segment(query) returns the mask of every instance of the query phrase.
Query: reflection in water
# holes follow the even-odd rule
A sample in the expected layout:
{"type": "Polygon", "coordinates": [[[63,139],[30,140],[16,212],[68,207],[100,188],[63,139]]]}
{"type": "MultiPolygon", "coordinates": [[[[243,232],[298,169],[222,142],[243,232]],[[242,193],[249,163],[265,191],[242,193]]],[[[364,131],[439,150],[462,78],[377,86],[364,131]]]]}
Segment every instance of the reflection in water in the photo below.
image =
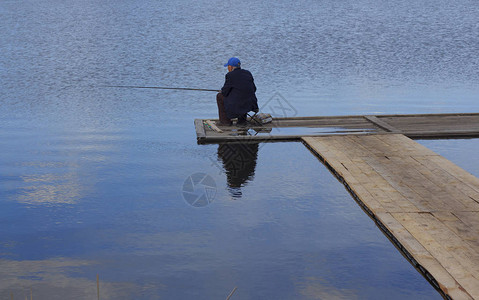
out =
{"type": "MultiPolygon", "coordinates": [[[[220,146],[216,161],[226,173],[228,187],[235,196],[247,185],[248,201],[229,202],[219,201],[205,209],[190,209],[179,195],[186,175],[209,170],[206,157],[216,156],[216,147],[194,146],[193,118],[213,118],[216,107],[208,93],[103,88],[99,85],[138,85],[216,87],[224,74],[224,58],[237,53],[257,79],[258,98],[265,109],[277,102],[272,96],[279,91],[285,98],[278,104],[288,104],[301,116],[388,113],[462,112],[479,110],[477,73],[479,36],[475,34],[479,10],[468,1],[378,1],[321,1],[321,5],[311,6],[309,1],[248,1],[248,9],[236,14],[216,14],[230,5],[225,1],[131,1],[5,1],[0,1],[0,185],[0,299],[24,298],[23,288],[33,288],[33,299],[96,299],[95,274],[100,274],[100,299],[225,299],[235,285],[238,289],[231,299],[293,299],[382,298],[432,298],[438,295],[403,258],[357,206],[342,185],[299,143],[279,143],[270,149],[261,149],[266,170],[255,169],[258,144],[220,146]],[[288,181],[283,180],[285,172],[295,172],[288,181]],[[195,57],[187,68],[178,68],[195,57]]],[[[470,166],[470,157],[460,152],[459,156],[470,166]]]]}
{"type": "Polygon", "coordinates": [[[343,288],[333,287],[330,283],[323,279],[312,276],[301,278],[301,280],[296,283],[298,292],[307,299],[358,299],[359,297],[354,289],[343,288]]]}
{"type": "Polygon", "coordinates": [[[61,174],[57,175],[53,174],[27,175],[21,177],[25,185],[21,189],[21,191],[16,198],[18,202],[29,204],[57,204],[61,203],[66,204],[75,204],[82,196],[83,192],[83,188],[78,174],[72,172],[72,173],[61,174]]]}
{"type": "MultiPolygon", "coordinates": [[[[88,269],[98,263],[94,261],[63,258],[52,258],[54,259],[36,260],[8,260],[4,259],[0,260],[0,299],[6,299],[7,292],[14,299],[22,299],[23,296],[27,295],[30,300],[30,292],[33,299],[47,299],[51,300],[70,299],[97,299],[97,294],[95,276],[95,272],[88,269]],[[73,275],[85,269],[89,271],[90,276],[88,277],[73,275]]],[[[128,282],[110,282],[102,277],[104,273],[100,273],[100,293],[101,299],[131,299],[141,290],[145,288],[144,286],[128,282]]],[[[159,289],[163,286],[159,284],[159,289]]]]}
{"type": "Polygon", "coordinates": [[[232,197],[239,198],[242,196],[241,187],[249,181],[253,180],[254,176],[259,145],[258,143],[226,143],[218,145],[218,157],[222,162],[226,174],[228,187],[232,197]]]}

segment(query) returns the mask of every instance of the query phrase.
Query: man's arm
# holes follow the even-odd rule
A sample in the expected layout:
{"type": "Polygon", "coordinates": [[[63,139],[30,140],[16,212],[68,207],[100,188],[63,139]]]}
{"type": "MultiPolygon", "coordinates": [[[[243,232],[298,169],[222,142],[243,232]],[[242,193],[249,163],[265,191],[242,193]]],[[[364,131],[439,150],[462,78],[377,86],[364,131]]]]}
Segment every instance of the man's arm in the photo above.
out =
{"type": "MultiPolygon", "coordinates": [[[[254,101],[253,106],[254,106],[253,110],[256,114],[257,113],[259,112],[259,109],[256,97],[255,96],[256,101],[254,101]]],[[[250,72],[251,76],[251,77],[253,88],[254,93],[255,93],[257,89],[254,82],[254,78],[250,72]]]]}
{"type": "Polygon", "coordinates": [[[254,82],[254,78],[252,74],[250,74],[252,73],[248,71],[249,75],[250,75],[253,87],[253,91],[256,92],[256,87],[254,82]]]}
{"type": "Polygon", "coordinates": [[[233,87],[231,83],[231,80],[228,72],[225,76],[225,81],[224,85],[221,90],[223,96],[228,96],[230,92],[233,87]]]}

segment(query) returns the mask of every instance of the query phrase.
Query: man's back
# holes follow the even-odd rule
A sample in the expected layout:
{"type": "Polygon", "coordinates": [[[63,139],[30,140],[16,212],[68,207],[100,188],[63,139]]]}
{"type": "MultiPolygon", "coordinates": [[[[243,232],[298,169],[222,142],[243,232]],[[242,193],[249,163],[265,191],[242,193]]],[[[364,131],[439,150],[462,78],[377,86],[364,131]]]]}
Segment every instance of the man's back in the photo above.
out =
{"type": "Polygon", "coordinates": [[[222,93],[224,97],[224,104],[228,118],[233,118],[241,116],[251,111],[258,109],[257,99],[255,95],[256,88],[252,74],[248,71],[240,68],[236,68],[225,75],[225,83],[222,89],[222,93]]]}

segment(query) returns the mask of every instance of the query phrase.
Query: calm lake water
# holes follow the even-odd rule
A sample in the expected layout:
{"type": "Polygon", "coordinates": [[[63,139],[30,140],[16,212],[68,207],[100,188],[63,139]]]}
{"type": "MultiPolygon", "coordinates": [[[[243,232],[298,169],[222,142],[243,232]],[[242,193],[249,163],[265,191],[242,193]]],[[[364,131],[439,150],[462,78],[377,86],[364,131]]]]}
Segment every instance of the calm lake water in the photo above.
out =
{"type": "MultiPolygon", "coordinates": [[[[46,1],[0,0],[0,299],[22,299],[32,291],[34,299],[96,299],[96,277],[99,273],[101,299],[225,299],[236,286],[235,299],[441,299],[438,293],[400,254],[323,165],[300,143],[268,143],[238,148],[222,145],[197,145],[193,119],[216,117],[215,93],[105,88],[100,85],[151,85],[216,89],[223,85],[226,59],[237,55],[255,77],[260,107],[276,96],[288,107],[287,116],[413,113],[479,112],[479,7],[475,1],[376,1],[372,0],[336,1],[154,1],[112,0],[46,1]],[[241,152],[240,164],[231,164],[231,153],[241,152]],[[203,190],[196,185],[202,178],[207,188],[203,190]]],[[[478,140],[419,141],[479,177],[478,140]]]]}

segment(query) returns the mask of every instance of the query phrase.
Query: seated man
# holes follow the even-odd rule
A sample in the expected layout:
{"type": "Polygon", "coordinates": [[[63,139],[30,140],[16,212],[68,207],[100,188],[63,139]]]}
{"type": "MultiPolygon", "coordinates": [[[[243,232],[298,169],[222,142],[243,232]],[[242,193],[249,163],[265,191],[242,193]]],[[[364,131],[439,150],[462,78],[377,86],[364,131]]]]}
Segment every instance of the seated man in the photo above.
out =
{"type": "Polygon", "coordinates": [[[219,125],[224,125],[228,126],[232,124],[231,118],[238,118],[237,125],[246,125],[246,114],[251,111],[258,111],[257,99],[255,95],[256,88],[252,74],[248,71],[241,68],[241,64],[239,59],[232,56],[224,66],[228,68],[228,72],[225,77],[225,83],[221,90],[217,95],[217,102],[220,122],[219,125]]]}

